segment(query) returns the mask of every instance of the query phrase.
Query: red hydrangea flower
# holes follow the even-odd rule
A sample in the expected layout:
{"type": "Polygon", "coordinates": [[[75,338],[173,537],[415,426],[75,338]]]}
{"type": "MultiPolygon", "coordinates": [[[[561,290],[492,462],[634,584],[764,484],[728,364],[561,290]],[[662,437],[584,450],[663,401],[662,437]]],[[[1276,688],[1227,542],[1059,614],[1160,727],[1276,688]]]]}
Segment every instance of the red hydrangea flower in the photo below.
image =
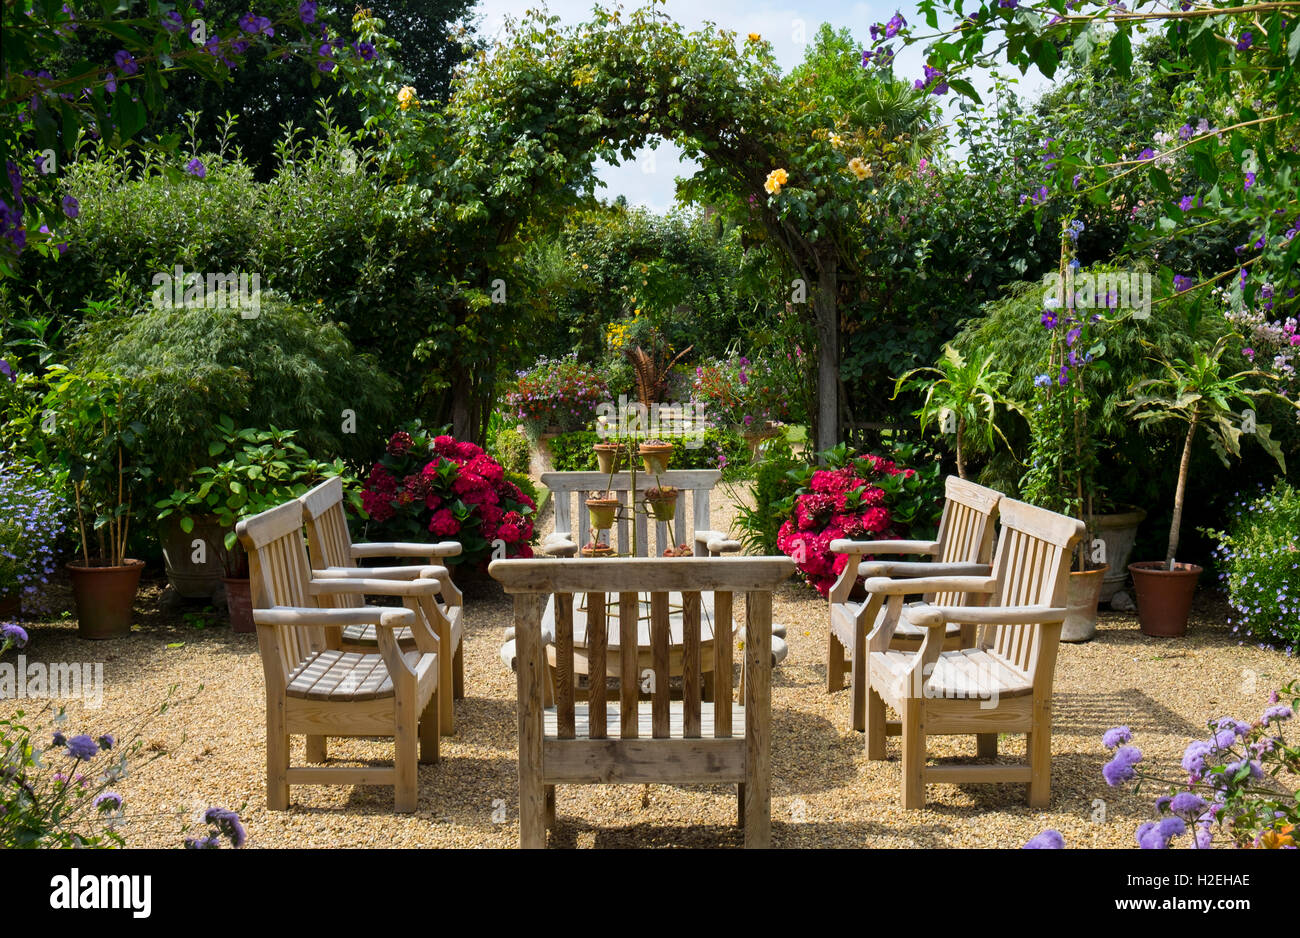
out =
{"type": "Polygon", "coordinates": [[[399,431],[393,434],[387,446],[386,450],[389,455],[398,456],[408,453],[412,448],[413,444],[413,440],[410,434],[405,431],[399,431]]]}
{"type": "Polygon", "coordinates": [[[459,532],[461,528],[460,522],[456,520],[449,509],[444,508],[435,512],[430,520],[429,531],[435,535],[444,536],[455,534],[459,532]]]}

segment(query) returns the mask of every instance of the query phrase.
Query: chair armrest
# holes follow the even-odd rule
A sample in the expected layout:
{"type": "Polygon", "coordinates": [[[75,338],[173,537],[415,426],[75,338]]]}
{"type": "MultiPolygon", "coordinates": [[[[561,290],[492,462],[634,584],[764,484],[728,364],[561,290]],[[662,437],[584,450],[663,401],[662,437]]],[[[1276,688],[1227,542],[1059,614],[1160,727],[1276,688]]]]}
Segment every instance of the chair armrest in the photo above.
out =
{"type": "Polygon", "coordinates": [[[709,553],[735,553],[740,551],[742,546],[740,542],[726,537],[722,532],[711,530],[697,530],[694,535],[697,549],[701,546],[709,553]]]}
{"type": "Polygon", "coordinates": [[[410,565],[387,567],[330,567],[311,570],[312,579],[370,579],[415,580],[423,578],[433,579],[451,576],[447,567],[434,565],[410,565]]]}
{"type": "Polygon", "coordinates": [[[308,593],[314,595],[343,594],[365,594],[395,596],[431,596],[439,593],[440,583],[435,579],[402,580],[357,578],[353,579],[328,578],[310,580],[307,585],[308,593]]]}
{"type": "Polygon", "coordinates": [[[391,542],[376,542],[351,545],[351,554],[354,559],[380,557],[426,557],[453,556],[461,553],[462,545],[455,541],[446,541],[430,544],[391,542]]]}
{"type": "Polygon", "coordinates": [[[1068,611],[1065,607],[1051,607],[1042,605],[1005,607],[989,606],[972,607],[968,606],[937,606],[928,604],[904,608],[904,615],[912,624],[929,628],[937,628],[946,624],[1017,625],[1052,624],[1064,621],[1068,611]]]}
{"type": "Polygon", "coordinates": [[[857,575],[865,578],[876,577],[974,576],[989,576],[991,572],[991,564],[922,562],[902,561],[864,561],[858,565],[857,575]]]}
{"type": "Polygon", "coordinates": [[[868,579],[864,585],[868,593],[879,593],[888,595],[939,592],[990,593],[994,592],[998,582],[994,577],[972,576],[953,576],[951,577],[922,577],[907,579],[899,579],[876,577],[868,579]]]}
{"type": "Polygon", "coordinates": [[[405,608],[365,607],[334,609],[277,606],[270,609],[253,609],[254,624],[265,626],[316,627],[326,626],[375,625],[387,628],[397,628],[415,625],[415,612],[405,608]]]}
{"type": "Polygon", "coordinates": [[[553,532],[540,546],[547,553],[562,557],[572,557],[579,551],[576,543],[560,534],[553,532]]]}
{"type": "Polygon", "coordinates": [[[834,539],[829,546],[832,552],[860,556],[866,554],[903,554],[936,555],[940,548],[939,541],[893,540],[857,541],[846,539],[834,539]]]}

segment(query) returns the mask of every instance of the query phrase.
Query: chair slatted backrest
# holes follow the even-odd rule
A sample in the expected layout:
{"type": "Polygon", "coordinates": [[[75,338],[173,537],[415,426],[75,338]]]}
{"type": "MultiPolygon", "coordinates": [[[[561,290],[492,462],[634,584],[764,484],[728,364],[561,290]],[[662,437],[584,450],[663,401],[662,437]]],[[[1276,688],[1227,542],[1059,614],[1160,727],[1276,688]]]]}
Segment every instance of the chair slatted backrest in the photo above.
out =
{"type": "MultiPolygon", "coordinates": [[[[1001,493],[951,475],[945,482],[945,503],[940,522],[937,539],[940,543],[940,551],[935,561],[946,563],[989,563],[992,557],[996,522],[1001,493]]],[[[954,605],[967,603],[969,598],[961,593],[941,592],[927,597],[927,601],[942,605],[954,605]]]]}
{"type": "MultiPolygon", "coordinates": [[[[352,567],[356,565],[351,553],[351,540],[344,507],[342,479],[336,476],[321,483],[300,497],[303,519],[306,525],[310,560],[314,570],[329,567],[352,567]]],[[[324,598],[322,604],[335,608],[349,608],[364,606],[364,597],[359,594],[333,594],[324,598]]]]}
{"type": "MultiPolygon", "coordinates": [[[[249,558],[253,609],[270,609],[276,606],[318,608],[317,600],[307,589],[310,576],[302,530],[302,507],[295,500],[241,521],[237,525],[237,534],[249,558]]],[[[274,629],[276,649],[285,678],[306,656],[327,646],[324,629],[278,626],[274,629]]],[[[262,645],[264,664],[269,668],[268,653],[272,650],[262,645]]],[[[264,630],[259,628],[259,644],[263,641],[264,630]]]]}
{"type": "MultiPolygon", "coordinates": [[[[542,686],[529,687],[528,655],[535,656],[534,668],[542,674],[542,609],[554,595],[556,660],[554,693],[558,739],[580,738],[575,712],[573,593],[586,593],[588,674],[606,674],[610,614],[617,607],[621,673],[619,678],[617,735],[625,740],[670,736],[670,615],[670,594],[680,593],[683,655],[682,684],[682,737],[734,739],[758,729],[734,725],[731,686],[733,641],[733,605],[736,592],[745,594],[746,633],[757,638],[746,645],[746,724],[761,719],[765,730],[770,691],[772,590],[794,572],[793,562],[783,557],[733,557],[727,558],[508,560],[494,562],[489,570],[515,598],[516,637],[525,639],[520,645],[519,702],[521,716],[540,723],[543,710],[542,686]],[[716,684],[710,726],[704,722],[701,614],[704,593],[712,593],[716,684]],[[649,593],[651,674],[638,673],[637,628],[623,628],[621,623],[635,622],[649,593]],[[646,689],[651,697],[649,727],[641,725],[640,695],[646,689]]],[[[609,739],[606,681],[594,680],[588,690],[588,722],[582,739],[609,739]]]]}
{"type": "MultiPolygon", "coordinates": [[[[1085,527],[1081,521],[1010,499],[1003,499],[1000,504],[1001,531],[994,560],[993,576],[999,581],[989,604],[995,606],[1039,605],[1062,607],[1066,605],[1070,562],[1074,545],[1084,536],[1085,527]]],[[[1040,663],[1040,652],[1046,648],[1043,642],[1046,635],[1059,637],[1060,626],[1003,625],[986,626],[982,643],[1025,672],[1034,674],[1040,663]]],[[[1054,664],[1055,643],[1051,641],[1051,656],[1054,664]]]]}
{"type": "MultiPolygon", "coordinates": [[[[710,529],[710,495],[721,476],[720,470],[670,470],[659,475],[637,472],[636,495],[632,493],[632,473],[626,472],[607,473],[597,472],[558,472],[541,474],[541,483],[551,491],[554,502],[555,532],[573,539],[579,550],[591,540],[591,530],[585,502],[586,493],[610,490],[625,508],[634,504],[646,489],[660,485],[673,486],[681,491],[673,522],[654,521],[655,542],[652,554],[648,533],[652,525],[643,512],[637,512],[635,518],[637,557],[662,556],[664,549],[684,544],[693,547],[695,531],[710,529]],[[574,516],[575,509],[577,516],[575,537],[574,516]]],[[[627,555],[632,549],[631,527],[626,516],[615,521],[616,550],[627,555]]]]}

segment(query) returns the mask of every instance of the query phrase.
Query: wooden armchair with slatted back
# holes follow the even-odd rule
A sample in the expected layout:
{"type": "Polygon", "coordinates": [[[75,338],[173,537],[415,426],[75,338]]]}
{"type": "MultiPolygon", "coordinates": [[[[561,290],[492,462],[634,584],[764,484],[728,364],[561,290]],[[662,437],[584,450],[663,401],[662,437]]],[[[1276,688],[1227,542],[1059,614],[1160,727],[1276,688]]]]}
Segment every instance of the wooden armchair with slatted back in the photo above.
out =
{"type": "MultiPolygon", "coordinates": [[[[410,609],[363,606],[325,608],[340,593],[354,595],[374,591],[377,582],[366,578],[313,580],[302,532],[302,508],[296,500],[238,522],[236,532],[249,558],[254,618],[263,665],[267,703],[267,803],[272,810],[287,810],[291,784],[393,785],[397,812],[414,812],[418,800],[417,763],[438,760],[438,714],[439,642],[425,620],[410,609]],[[396,741],[393,767],[290,767],[290,736],[306,735],[306,761],[325,763],[328,737],[392,737],[396,741]],[[377,634],[377,653],[350,652],[338,647],[337,633],[352,626],[372,626],[377,634]],[[415,648],[401,650],[394,632],[408,628],[415,648]]],[[[390,584],[405,596],[419,599],[437,594],[437,579],[390,584]]]]}
{"type": "MultiPolygon", "coordinates": [[[[442,736],[454,733],[454,701],[464,698],[462,640],[464,627],[463,598],[447,567],[436,563],[439,559],[461,553],[461,544],[455,541],[432,543],[380,543],[352,544],[344,509],[344,494],[341,479],[333,476],[299,497],[306,527],[313,577],[367,578],[372,580],[397,582],[421,579],[436,579],[440,586],[438,596],[404,597],[407,606],[427,619],[440,642],[440,715],[442,736]],[[356,560],[371,557],[410,557],[424,562],[416,565],[370,567],[357,567],[356,560]]],[[[340,646],[346,650],[373,651],[378,638],[374,626],[352,626],[342,630],[340,646]]],[[[331,602],[340,608],[361,605],[365,598],[353,593],[336,595],[331,602]]],[[[402,629],[395,634],[402,649],[415,647],[410,630],[402,629]]],[[[376,589],[371,595],[404,595],[391,589],[376,589]]]]}
{"type": "MultiPolygon", "coordinates": [[[[896,581],[917,577],[989,575],[996,523],[1002,493],[956,477],[948,477],[945,483],[945,502],[936,537],[933,541],[888,540],[870,541],[835,540],[829,545],[832,551],[849,555],[848,562],[829,594],[830,624],[827,647],[827,692],[842,690],[845,671],[851,675],[851,727],[857,731],[865,730],[866,690],[864,637],[894,609],[883,594],[868,592],[864,600],[851,598],[859,578],[888,577],[896,581]],[[861,560],[864,555],[912,555],[933,558],[924,562],[861,560]]],[[[916,650],[926,632],[899,621],[894,615],[894,648],[916,650]]],[[[943,590],[922,595],[922,601],[958,604],[979,601],[959,593],[943,590]]],[[[946,636],[946,648],[964,647],[973,641],[974,630],[953,625],[946,636]]]]}
{"type": "Polygon", "coordinates": [[[738,813],[747,847],[767,847],[770,839],[770,715],[772,590],[794,572],[788,557],[644,559],[498,560],[488,570],[513,597],[518,660],[519,791],[521,847],[544,848],[547,828],[555,825],[557,784],[655,783],[660,784],[738,784],[738,813]],[[607,702],[606,681],[592,681],[586,703],[576,701],[574,671],[574,594],[586,594],[587,652],[593,674],[604,674],[611,613],[624,622],[636,621],[644,595],[649,594],[652,671],[646,676],[637,670],[636,629],[622,628],[618,703],[607,702]],[[733,706],[731,641],[715,642],[715,700],[703,701],[701,606],[711,597],[715,629],[731,635],[733,595],[745,594],[746,632],[755,638],[745,644],[746,688],[741,706],[733,706]],[[673,700],[669,666],[670,627],[679,616],[684,645],[680,700],[673,700]],[[549,640],[543,633],[543,610],[553,597],[555,613],[555,706],[547,706],[545,686],[552,678],[544,650],[549,640]],[[670,594],[681,596],[680,612],[671,609],[670,594]]]}
{"type": "Polygon", "coordinates": [[[891,649],[894,616],[888,617],[867,637],[868,694],[866,740],[868,759],[886,758],[886,704],[901,714],[903,807],[922,808],[927,782],[1027,782],[1030,807],[1046,808],[1050,799],[1052,692],[1060,634],[1065,615],[1071,552],[1084,535],[1084,522],[1006,498],[1000,502],[1001,528],[991,576],[909,580],[869,579],[866,588],[887,596],[904,621],[927,631],[919,651],[891,649]],[[926,765],[926,738],[935,735],[976,735],[978,756],[995,757],[999,734],[1026,734],[1027,764],[926,765]],[[938,593],[961,593],[982,598],[979,604],[953,605],[937,602],[904,608],[902,590],[908,586],[938,593]],[[944,631],[955,623],[980,627],[980,637],[973,647],[942,651],[944,631]]]}

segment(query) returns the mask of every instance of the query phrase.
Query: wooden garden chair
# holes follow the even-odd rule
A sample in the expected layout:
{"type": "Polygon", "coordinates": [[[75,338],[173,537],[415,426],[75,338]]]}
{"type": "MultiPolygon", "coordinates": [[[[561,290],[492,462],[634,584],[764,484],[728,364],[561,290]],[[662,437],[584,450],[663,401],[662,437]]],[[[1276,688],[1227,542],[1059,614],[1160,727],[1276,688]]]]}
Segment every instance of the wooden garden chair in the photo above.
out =
{"type": "MultiPolygon", "coordinates": [[[[438,559],[461,553],[461,543],[450,541],[429,544],[392,542],[352,544],[343,505],[344,495],[340,477],[325,480],[299,498],[306,527],[313,577],[366,578],[383,583],[435,578],[441,586],[440,597],[425,596],[416,604],[418,612],[427,618],[439,640],[441,674],[439,678],[441,734],[454,734],[454,700],[463,699],[463,598],[445,566],[437,565],[438,559]],[[411,557],[428,562],[424,565],[377,567],[356,567],[358,558],[384,558],[411,557]]],[[[377,629],[372,625],[354,625],[342,629],[341,641],[343,650],[373,651],[377,646],[377,629]]],[[[354,592],[332,596],[332,606],[346,608],[363,605],[364,597],[354,592]]],[[[395,636],[404,650],[415,647],[411,629],[399,629],[395,636]]],[[[387,596],[402,595],[399,587],[373,590],[370,595],[387,596]]]]}
{"type": "MultiPolygon", "coordinates": [[[[827,692],[842,690],[844,673],[850,672],[852,729],[865,730],[866,691],[864,638],[888,616],[893,615],[893,646],[901,650],[916,650],[926,631],[898,620],[897,608],[884,602],[884,596],[870,592],[860,601],[852,598],[859,577],[909,578],[947,576],[989,576],[995,525],[1001,493],[997,491],[951,476],[945,482],[945,503],[935,541],[880,540],[876,541],[835,540],[829,545],[832,551],[849,555],[849,561],[829,593],[830,624],[827,646],[827,692]],[[865,555],[915,555],[934,558],[927,562],[861,561],[865,555]]],[[[952,605],[975,604],[979,600],[949,589],[922,593],[922,601],[952,605]]],[[[967,646],[973,641],[973,629],[953,625],[945,637],[945,648],[952,649],[967,646]]]]}
{"type": "Polygon", "coordinates": [[[794,572],[788,557],[657,559],[497,560],[488,570],[514,598],[514,620],[519,653],[517,673],[518,703],[520,828],[521,847],[544,848],[547,828],[554,826],[557,784],[659,783],[664,784],[738,784],[738,814],[747,847],[767,847],[770,839],[770,655],[772,590],[794,572]],[[589,648],[594,673],[602,673],[609,648],[606,627],[608,604],[617,603],[625,620],[634,615],[640,594],[649,592],[652,611],[651,636],[654,664],[649,681],[635,669],[632,630],[623,631],[618,703],[607,702],[605,681],[591,682],[589,703],[576,701],[574,674],[574,593],[587,594],[589,648]],[[733,595],[743,591],[748,632],[757,638],[745,644],[744,657],[748,679],[741,706],[734,706],[730,682],[732,643],[716,642],[718,689],[713,702],[702,701],[701,605],[711,593],[717,626],[730,631],[733,595]],[[683,596],[684,659],[681,701],[671,701],[668,663],[670,590],[683,596]],[[552,599],[556,610],[554,642],[558,650],[553,707],[547,704],[546,686],[553,678],[544,653],[543,610],[552,599]],[[640,702],[643,689],[651,700],[640,702]]]}
{"type": "Polygon", "coordinates": [[[339,594],[362,595],[384,588],[397,591],[412,604],[436,594],[442,585],[436,579],[396,582],[354,578],[313,579],[308,566],[301,504],[296,500],[239,522],[235,531],[249,558],[253,606],[267,694],[267,803],[272,810],[288,809],[290,784],[393,785],[397,812],[413,812],[417,803],[417,761],[431,763],[438,761],[438,723],[439,641],[423,616],[408,608],[369,607],[326,608],[339,594]],[[394,737],[396,753],[393,767],[290,767],[290,736],[306,735],[306,760],[314,764],[326,762],[328,736],[394,737]],[[339,632],[355,625],[375,628],[378,653],[349,652],[340,647],[339,632]],[[401,650],[394,633],[409,628],[415,649],[401,650]]]}
{"type": "Polygon", "coordinates": [[[924,785],[937,782],[1026,782],[1030,807],[1047,808],[1050,799],[1051,707],[1054,671],[1066,603],[1071,553],[1086,531],[1083,522],[1006,498],[1000,501],[1001,528],[991,575],[911,579],[871,578],[866,585],[872,593],[884,595],[897,612],[881,621],[867,638],[868,701],[866,719],[866,744],[868,759],[884,760],[888,728],[885,718],[886,704],[901,714],[903,807],[911,809],[924,806],[924,785]],[[995,757],[999,733],[1026,733],[1027,764],[926,765],[926,737],[936,735],[975,734],[979,757],[995,757]],[[980,595],[986,603],[962,605],[929,603],[903,608],[903,597],[919,588],[925,591],[980,595]],[[927,631],[917,652],[890,648],[900,612],[903,620],[927,631]],[[981,635],[973,647],[943,651],[944,631],[955,624],[980,626],[981,635]]]}

